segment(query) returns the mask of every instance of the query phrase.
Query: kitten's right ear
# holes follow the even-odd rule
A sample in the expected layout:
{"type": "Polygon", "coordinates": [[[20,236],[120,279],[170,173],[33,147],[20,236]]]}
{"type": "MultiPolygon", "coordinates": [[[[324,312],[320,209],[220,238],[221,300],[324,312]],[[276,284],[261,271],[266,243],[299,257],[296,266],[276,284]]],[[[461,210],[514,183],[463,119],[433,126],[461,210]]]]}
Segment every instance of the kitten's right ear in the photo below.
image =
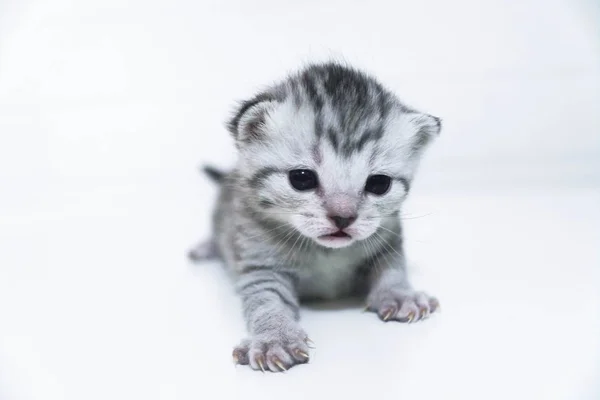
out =
{"type": "Polygon", "coordinates": [[[247,143],[263,139],[266,134],[266,124],[269,113],[275,108],[276,102],[272,97],[265,95],[260,95],[252,99],[244,102],[243,101],[236,111],[234,116],[227,124],[228,129],[232,134],[237,143],[247,143]]]}
{"type": "Polygon", "coordinates": [[[419,154],[440,134],[441,128],[441,119],[432,115],[419,113],[417,115],[411,118],[411,122],[415,125],[415,133],[412,139],[411,145],[413,154],[419,154]]]}

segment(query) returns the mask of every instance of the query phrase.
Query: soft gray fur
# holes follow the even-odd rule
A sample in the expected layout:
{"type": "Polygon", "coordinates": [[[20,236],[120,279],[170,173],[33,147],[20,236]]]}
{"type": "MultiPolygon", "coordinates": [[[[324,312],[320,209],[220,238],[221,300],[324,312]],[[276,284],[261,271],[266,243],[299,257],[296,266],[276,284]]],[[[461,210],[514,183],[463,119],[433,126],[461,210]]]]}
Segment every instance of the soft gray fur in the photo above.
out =
{"type": "Polygon", "coordinates": [[[309,359],[309,338],[299,323],[299,301],[306,299],[331,299],[354,295],[366,296],[368,308],[385,321],[415,322],[426,318],[439,307],[436,299],[413,289],[407,278],[399,213],[407,194],[423,151],[440,130],[439,119],[409,108],[368,75],[335,62],[311,66],[260,93],[239,106],[228,127],[235,139],[239,155],[237,166],[227,175],[210,168],[207,173],[221,184],[221,189],[214,218],[214,240],[200,245],[190,253],[195,260],[222,256],[243,301],[243,310],[249,334],[233,352],[235,361],[257,370],[281,371],[309,359]],[[288,173],[298,169],[314,171],[318,179],[318,186],[311,190],[298,190],[291,186],[288,173]],[[367,190],[366,181],[374,175],[384,175],[391,178],[391,185],[385,194],[377,195],[367,190]],[[338,232],[336,218],[350,223],[338,232]]]}

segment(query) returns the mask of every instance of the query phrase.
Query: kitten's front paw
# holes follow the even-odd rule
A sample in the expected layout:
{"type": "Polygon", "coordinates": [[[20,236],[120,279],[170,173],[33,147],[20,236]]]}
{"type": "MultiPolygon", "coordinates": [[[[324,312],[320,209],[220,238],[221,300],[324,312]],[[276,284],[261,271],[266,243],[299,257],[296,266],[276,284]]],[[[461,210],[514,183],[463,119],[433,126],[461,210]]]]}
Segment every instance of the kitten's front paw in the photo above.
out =
{"type": "Polygon", "coordinates": [[[233,356],[234,362],[243,365],[248,365],[255,370],[269,370],[273,372],[282,372],[297,364],[307,363],[309,359],[309,345],[312,342],[302,330],[293,335],[271,334],[262,334],[243,341],[233,351],[233,356]]]}
{"type": "Polygon", "coordinates": [[[368,303],[367,310],[376,312],[383,321],[415,322],[427,318],[433,313],[439,309],[439,301],[434,297],[432,297],[422,292],[418,292],[409,290],[381,290],[370,295],[367,301],[368,303]]]}

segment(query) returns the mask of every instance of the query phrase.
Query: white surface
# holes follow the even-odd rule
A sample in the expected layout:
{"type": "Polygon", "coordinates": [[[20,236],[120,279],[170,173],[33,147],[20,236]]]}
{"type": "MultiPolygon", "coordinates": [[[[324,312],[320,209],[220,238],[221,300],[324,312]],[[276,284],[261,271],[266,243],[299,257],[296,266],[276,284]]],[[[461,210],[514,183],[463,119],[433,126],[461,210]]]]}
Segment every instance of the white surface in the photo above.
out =
{"type": "Polygon", "coordinates": [[[44,1],[0,2],[0,399],[159,399],[238,398],[507,399],[600,399],[600,115],[599,8],[593,1],[445,2],[296,2],[200,2],[44,1]],[[440,297],[443,313],[424,323],[409,326],[382,322],[355,309],[303,311],[304,326],[318,346],[310,363],[283,374],[260,374],[231,365],[230,350],[244,334],[239,305],[217,264],[191,266],[184,257],[188,247],[208,232],[209,211],[216,191],[196,173],[201,160],[227,165],[234,159],[231,144],[222,124],[232,102],[302,62],[329,55],[341,56],[372,71],[409,102],[444,118],[444,132],[427,157],[407,210],[407,247],[416,284],[440,297]]]}

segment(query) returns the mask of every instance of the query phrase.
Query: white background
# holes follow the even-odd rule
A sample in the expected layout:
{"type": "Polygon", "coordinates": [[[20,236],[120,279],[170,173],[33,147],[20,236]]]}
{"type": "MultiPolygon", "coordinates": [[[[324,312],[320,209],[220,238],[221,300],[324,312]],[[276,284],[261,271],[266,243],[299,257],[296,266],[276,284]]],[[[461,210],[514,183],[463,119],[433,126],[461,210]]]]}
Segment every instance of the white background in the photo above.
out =
{"type": "Polygon", "coordinates": [[[0,399],[211,399],[215,398],[530,399],[599,399],[600,393],[600,7],[596,1],[444,1],[197,1],[5,0],[0,3],[0,399]],[[307,62],[330,58],[345,60],[375,74],[409,104],[444,118],[443,134],[428,153],[406,210],[407,248],[415,283],[440,298],[443,313],[419,325],[383,324],[373,316],[345,306],[303,311],[304,326],[317,345],[310,363],[281,374],[261,374],[231,364],[231,348],[245,335],[239,304],[217,263],[193,266],[184,257],[189,246],[209,234],[209,220],[215,189],[196,172],[203,161],[227,167],[236,159],[231,141],[222,125],[235,101],[249,97],[255,90],[307,62]]]}

